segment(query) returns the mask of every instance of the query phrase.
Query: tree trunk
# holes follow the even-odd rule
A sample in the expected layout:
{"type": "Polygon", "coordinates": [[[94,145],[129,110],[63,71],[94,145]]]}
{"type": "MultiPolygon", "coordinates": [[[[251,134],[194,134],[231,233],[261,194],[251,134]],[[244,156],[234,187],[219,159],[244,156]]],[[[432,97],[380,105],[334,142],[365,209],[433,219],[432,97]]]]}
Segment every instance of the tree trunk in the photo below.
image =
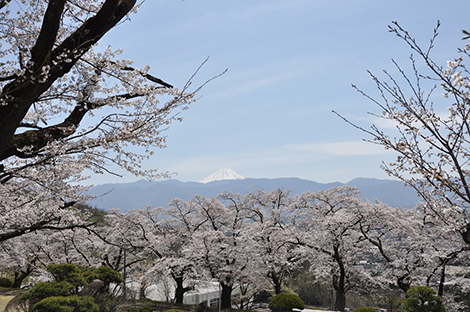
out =
{"type": "Polygon", "coordinates": [[[410,275],[406,274],[398,278],[397,279],[397,283],[400,289],[406,294],[408,290],[409,290],[411,286],[409,280],[409,276],[410,275]]]}
{"type": "Polygon", "coordinates": [[[335,254],[334,252],[334,257],[338,265],[339,271],[339,276],[334,274],[333,275],[333,286],[335,290],[336,294],[335,303],[335,310],[340,311],[345,311],[346,293],[346,274],[344,264],[341,257],[337,245],[334,248],[335,254]]]}
{"type": "Polygon", "coordinates": [[[175,282],[176,282],[175,295],[175,303],[179,304],[183,304],[184,294],[188,291],[192,290],[194,288],[190,287],[184,287],[183,283],[184,281],[182,276],[177,276],[172,274],[172,276],[175,282]]]}
{"type": "Polygon", "coordinates": [[[233,289],[233,285],[229,285],[222,282],[220,283],[222,289],[221,298],[221,308],[224,309],[230,309],[231,307],[231,294],[233,289]]]}
{"type": "Polygon", "coordinates": [[[278,283],[276,284],[275,285],[275,294],[277,295],[281,293],[281,285],[282,284],[278,283]]]}
{"type": "Polygon", "coordinates": [[[345,274],[344,270],[340,270],[340,275],[338,276],[333,276],[333,286],[335,290],[335,310],[338,311],[344,311],[345,309],[345,303],[346,299],[345,292],[346,294],[345,287],[345,274]]]}
{"type": "Polygon", "coordinates": [[[274,272],[270,272],[272,273],[268,276],[270,277],[274,287],[276,295],[281,293],[282,285],[282,279],[279,275],[274,272]]]}
{"type": "Polygon", "coordinates": [[[342,292],[337,291],[336,294],[335,305],[335,309],[338,311],[343,311],[345,310],[345,306],[346,298],[344,291],[342,292]]]}
{"type": "Polygon", "coordinates": [[[28,271],[15,272],[14,277],[12,288],[21,288],[22,283],[26,277],[27,277],[34,271],[30,270],[26,270],[28,271]]]}
{"type": "Polygon", "coordinates": [[[14,279],[13,283],[12,288],[21,288],[21,286],[25,278],[27,278],[30,274],[34,272],[35,265],[37,258],[33,259],[27,267],[26,270],[24,270],[17,272],[14,273],[14,279]]]}
{"type": "Polygon", "coordinates": [[[139,299],[144,299],[146,298],[146,294],[147,284],[146,282],[141,282],[139,290],[139,299]]]}
{"type": "Polygon", "coordinates": [[[441,271],[439,287],[438,288],[438,296],[443,297],[444,289],[445,277],[446,275],[445,270],[446,266],[444,264],[441,271]]]}

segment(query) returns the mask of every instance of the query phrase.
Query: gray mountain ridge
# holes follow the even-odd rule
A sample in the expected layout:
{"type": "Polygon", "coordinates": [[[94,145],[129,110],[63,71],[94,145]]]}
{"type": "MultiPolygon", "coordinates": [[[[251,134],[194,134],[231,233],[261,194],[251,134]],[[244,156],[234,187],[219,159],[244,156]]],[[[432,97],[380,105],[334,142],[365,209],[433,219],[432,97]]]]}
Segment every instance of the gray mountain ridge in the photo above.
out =
{"type": "Polygon", "coordinates": [[[330,183],[322,183],[296,178],[278,178],[274,179],[258,178],[246,178],[242,180],[225,180],[206,183],[192,182],[182,182],[178,180],[150,181],[141,180],[131,183],[102,184],[91,188],[88,193],[99,197],[87,203],[95,207],[106,210],[116,208],[122,212],[134,209],[141,209],[148,205],[157,207],[166,206],[172,199],[177,198],[188,200],[197,195],[208,197],[215,197],[225,191],[243,194],[260,189],[269,192],[279,188],[289,190],[293,196],[307,191],[314,192],[331,188],[335,186],[341,186],[345,184],[357,187],[361,192],[362,197],[371,201],[376,200],[394,207],[413,208],[420,200],[414,189],[405,186],[401,181],[364,178],[356,178],[347,183],[334,182],[330,183]]]}

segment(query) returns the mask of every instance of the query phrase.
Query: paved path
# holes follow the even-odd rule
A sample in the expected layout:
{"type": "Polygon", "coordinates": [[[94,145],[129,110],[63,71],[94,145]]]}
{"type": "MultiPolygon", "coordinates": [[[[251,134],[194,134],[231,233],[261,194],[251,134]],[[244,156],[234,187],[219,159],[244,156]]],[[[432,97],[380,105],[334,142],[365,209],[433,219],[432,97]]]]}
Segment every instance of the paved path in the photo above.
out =
{"type": "Polygon", "coordinates": [[[24,293],[24,290],[12,289],[1,289],[0,292],[0,312],[2,312],[4,311],[6,306],[10,300],[14,298],[14,297],[23,293],[24,293]]]}

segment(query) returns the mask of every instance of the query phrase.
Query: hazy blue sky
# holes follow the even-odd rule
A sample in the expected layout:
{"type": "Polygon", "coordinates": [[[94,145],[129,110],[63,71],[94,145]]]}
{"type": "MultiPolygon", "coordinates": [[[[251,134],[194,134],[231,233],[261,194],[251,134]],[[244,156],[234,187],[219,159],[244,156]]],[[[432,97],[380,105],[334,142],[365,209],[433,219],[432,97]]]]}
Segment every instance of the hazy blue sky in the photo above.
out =
{"type": "MultiPolygon", "coordinates": [[[[195,86],[228,68],[228,72],[205,87],[200,93],[201,99],[181,114],[185,121],[175,124],[167,131],[168,147],[158,152],[146,166],[179,172],[174,178],[184,181],[197,181],[222,168],[231,168],[246,177],[258,178],[295,177],[322,182],[346,182],[357,177],[388,178],[379,168],[382,160],[393,160],[393,155],[376,146],[361,142],[364,134],[346,124],[332,113],[333,109],[366,127],[372,120],[367,111],[375,110],[374,105],[351,87],[351,82],[368,92],[375,94],[374,82],[368,76],[367,69],[381,76],[382,69],[393,70],[392,57],[408,70],[411,51],[402,40],[388,32],[388,25],[395,19],[423,44],[427,45],[438,19],[442,24],[434,55],[442,63],[457,56],[457,48],[464,45],[461,29],[470,29],[468,19],[470,1],[404,0],[387,1],[377,0],[236,0],[147,0],[137,14],[107,35],[101,44],[124,48],[124,58],[134,59],[139,67],[149,63],[153,74],[176,86],[182,86],[204,60],[210,58],[194,81],[195,86]]],[[[93,179],[94,183],[132,181],[137,179],[127,174],[121,179],[109,176],[93,179]]],[[[441,95],[440,91],[435,94],[437,102],[441,95]]]]}

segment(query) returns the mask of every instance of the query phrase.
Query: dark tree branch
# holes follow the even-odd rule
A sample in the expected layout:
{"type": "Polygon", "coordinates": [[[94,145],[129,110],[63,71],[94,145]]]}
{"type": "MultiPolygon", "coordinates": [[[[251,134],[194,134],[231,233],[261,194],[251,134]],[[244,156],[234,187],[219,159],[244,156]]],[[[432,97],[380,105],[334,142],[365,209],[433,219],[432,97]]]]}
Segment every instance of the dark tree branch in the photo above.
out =
{"type": "Polygon", "coordinates": [[[13,80],[18,78],[18,75],[14,74],[9,76],[4,77],[0,77],[0,82],[13,80]]]}
{"type": "Polygon", "coordinates": [[[47,61],[53,48],[59,29],[61,21],[62,14],[65,6],[66,0],[50,0],[44,16],[42,27],[39,35],[34,46],[31,50],[31,60],[33,63],[33,70],[36,71],[41,69],[41,68],[47,61]]]}
{"type": "Polygon", "coordinates": [[[20,76],[4,86],[0,96],[0,131],[0,155],[4,152],[24,117],[33,103],[39,99],[40,95],[47,91],[56,80],[69,72],[76,63],[102,36],[116,25],[135,5],[136,0],[106,0],[96,15],[90,18],[80,27],[53,50],[48,52],[52,39],[46,34],[46,30],[51,30],[56,35],[57,18],[60,22],[60,4],[66,1],[51,1],[45,17],[41,33],[33,50],[33,63],[24,75],[20,76]],[[42,72],[42,68],[49,68],[47,75],[42,72]],[[41,70],[36,71],[38,64],[41,64],[41,70]],[[45,25],[48,21],[51,25],[45,25]],[[38,80],[42,80],[40,84],[38,80]]]}
{"type": "Polygon", "coordinates": [[[0,0],[0,9],[1,9],[9,4],[11,0],[0,0]]]}
{"type": "Polygon", "coordinates": [[[100,100],[99,103],[85,102],[78,103],[74,109],[62,123],[43,128],[38,128],[34,130],[30,130],[20,133],[14,135],[8,145],[0,156],[0,161],[8,158],[12,156],[16,156],[20,158],[29,158],[37,155],[41,148],[45,147],[48,143],[67,138],[75,133],[86,114],[90,111],[107,105],[107,103],[118,99],[130,99],[142,96],[141,94],[131,94],[127,93],[100,100]],[[21,151],[25,146],[29,148],[28,152],[21,151]]]}
{"type": "MultiPolygon", "coordinates": [[[[28,232],[32,232],[44,229],[52,229],[57,230],[70,229],[78,227],[84,227],[79,225],[70,225],[61,227],[48,225],[54,221],[58,221],[56,217],[52,217],[47,219],[39,221],[29,226],[20,227],[11,231],[2,233],[0,235],[0,242],[23,235],[28,232]]],[[[76,202],[65,202],[59,209],[65,209],[70,207],[76,204],[76,202]]]]}
{"type": "MultiPolygon", "coordinates": [[[[168,88],[173,88],[173,86],[172,85],[167,83],[161,79],[147,73],[148,74],[141,73],[142,76],[147,79],[155,83],[157,83],[168,88]]],[[[121,70],[128,71],[132,71],[136,70],[135,68],[128,66],[121,68],[121,70]]]]}

